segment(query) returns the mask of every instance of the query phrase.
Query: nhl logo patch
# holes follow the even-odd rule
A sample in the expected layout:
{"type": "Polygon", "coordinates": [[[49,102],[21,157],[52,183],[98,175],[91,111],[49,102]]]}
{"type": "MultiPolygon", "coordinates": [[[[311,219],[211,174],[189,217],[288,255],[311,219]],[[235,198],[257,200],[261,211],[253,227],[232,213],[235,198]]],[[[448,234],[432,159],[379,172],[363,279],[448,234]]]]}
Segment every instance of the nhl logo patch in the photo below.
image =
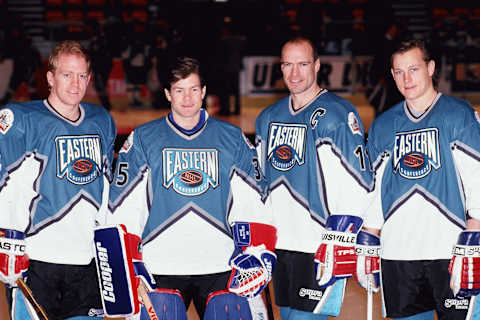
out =
{"type": "Polygon", "coordinates": [[[4,109],[0,111],[0,132],[5,135],[11,127],[13,124],[14,120],[14,116],[13,112],[9,109],[4,109]]]}
{"type": "Polygon", "coordinates": [[[480,124],[480,117],[477,111],[475,111],[475,117],[478,123],[479,122],[480,124]]]}

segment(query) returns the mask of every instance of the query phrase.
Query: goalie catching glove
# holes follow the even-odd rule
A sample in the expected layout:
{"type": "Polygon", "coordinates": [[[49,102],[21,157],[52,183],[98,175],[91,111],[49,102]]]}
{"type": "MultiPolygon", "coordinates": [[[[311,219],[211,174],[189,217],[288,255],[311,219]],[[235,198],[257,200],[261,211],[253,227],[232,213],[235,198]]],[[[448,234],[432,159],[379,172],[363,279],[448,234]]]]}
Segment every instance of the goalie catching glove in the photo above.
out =
{"type": "Polygon", "coordinates": [[[355,247],[358,258],[357,257],[356,271],[354,275],[359,285],[368,290],[370,285],[373,292],[378,292],[380,285],[380,238],[374,234],[364,231],[360,231],[357,236],[356,245],[355,247]]]}
{"type": "Polygon", "coordinates": [[[13,287],[16,287],[16,280],[23,276],[26,272],[29,266],[29,259],[27,254],[25,254],[25,237],[24,233],[16,230],[4,229],[0,229],[0,280],[5,283],[13,287]]]}
{"type": "Polygon", "coordinates": [[[478,295],[480,292],[480,231],[462,231],[459,236],[457,243],[454,247],[453,254],[449,267],[449,272],[451,276],[450,282],[450,286],[453,292],[456,297],[466,297],[478,295]]]}
{"type": "Polygon", "coordinates": [[[320,287],[326,287],[332,285],[336,280],[350,277],[355,273],[357,256],[355,251],[356,237],[362,226],[363,222],[362,218],[357,216],[345,215],[333,215],[328,217],[324,232],[322,235],[322,241],[315,255],[314,260],[316,267],[316,277],[320,287]]]}
{"type": "Polygon", "coordinates": [[[259,295],[271,279],[276,260],[276,256],[274,252],[276,241],[276,229],[272,226],[266,224],[242,222],[238,222],[234,224],[232,229],[233,233],[234,243],[236,248],[230,263],[232,268],[232,272],[228,284],[229,291],[236,294],[247,298],[251,298],[259,295]]]}

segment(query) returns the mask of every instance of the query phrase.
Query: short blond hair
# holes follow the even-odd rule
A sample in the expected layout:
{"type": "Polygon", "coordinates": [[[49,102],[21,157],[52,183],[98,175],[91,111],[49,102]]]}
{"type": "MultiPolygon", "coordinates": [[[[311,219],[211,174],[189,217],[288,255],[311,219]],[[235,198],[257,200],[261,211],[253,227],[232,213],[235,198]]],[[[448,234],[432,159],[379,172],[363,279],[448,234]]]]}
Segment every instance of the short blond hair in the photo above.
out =
{"type": "Polygon", "coordinates": [[[66,40],[57,44],[50,54],[48,61],[48,71],[54,72],[58,65],[58,60],[60,55],[64,54],[68,54],[77,55],[84,58],[87,63],[88,67],[88,71],[89,75],[92,72],[91,67],[91,61],[90,56],[88,50],[77,41],[71,40],[66,40]]]}

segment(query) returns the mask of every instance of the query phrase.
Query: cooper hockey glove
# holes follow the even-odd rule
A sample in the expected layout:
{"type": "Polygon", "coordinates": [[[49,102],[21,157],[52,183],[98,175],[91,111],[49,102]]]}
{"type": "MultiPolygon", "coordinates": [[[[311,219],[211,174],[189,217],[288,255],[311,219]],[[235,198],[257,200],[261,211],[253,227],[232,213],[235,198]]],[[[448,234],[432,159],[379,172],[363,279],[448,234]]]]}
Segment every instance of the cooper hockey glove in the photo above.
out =
{"type": "Polygon", "coordinates": [[[106,317],[118,317],[131,316],[140,312],[140,305],[138,289],[141,282],[145,283],[145,287],[149,290],[154,289],[154,281],[142,262],[141,247],[141,242],[140,237],[128,233],[124,225],[97,227],[94,232],[94,239],[96,255],[96,262],[102,301],[106,317]]]}
{"type": "Polygon", "coordinates": [[[16,230],[6,229],[0,229],[0,280],[5,283],[13,287],[16,287],[16,280],[24,276],[29,266],[29,260],[28,256],[25,252],[25,237],[24,233],[16,230]]]}
{"type": "Polygon", "coordinates": [[[345,215],[332,215],[327,220],[324,233],[322,235],[322,241],[315,255],[314,259],[316,266],[316,277],[320,287],[325,287],[333,284],[336,280],[350,277],[355,273],[357,256],[355,251],[356,237],[362,226],[363,222],[362,218],[357,216],[345,215]]]}
{"type": "Polygon", "coordinates": [[[480,293],[480,231],[462,231],[459,236],[457,243],[454,247],[453,254],[449,267],[449,272],[451,276],[450,285],[454,295],[458,297],[465,297],[474,296],[480,293]]]}
{"type": "Polygon", "coordinates": [[[272,226],[259,223],[238,222],[232,227],[234,241],[238,255],[234,255],[230,263],[232,268],[232,272],[228,284],[229,291],[241,296],[249,298],[259,295],[271,279],[276,260],[276,256],[274,252],[276,241],[276,229],[272,226]]]}
{"type": "Polygon", "coordinates": [[[356,246],[355,247],[358,258],[357,259],[355,277],[360,286],[368,290],[370,284],[373,292],[378,292],[380,285],[380,238],[374,234],[364,231],[360,231],[357,236],[356,246]]]}

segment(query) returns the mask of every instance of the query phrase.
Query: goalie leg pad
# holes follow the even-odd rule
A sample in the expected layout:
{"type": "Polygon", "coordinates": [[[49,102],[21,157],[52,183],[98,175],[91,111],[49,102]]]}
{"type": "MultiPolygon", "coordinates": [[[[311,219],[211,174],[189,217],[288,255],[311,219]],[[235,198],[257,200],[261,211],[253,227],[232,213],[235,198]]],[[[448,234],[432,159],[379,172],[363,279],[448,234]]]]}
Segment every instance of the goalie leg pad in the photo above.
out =
{"type": "MultiPolygon", "coordinates": [[[[159,320],[163,319],[172,320],[187,320],[186,308],[185,307],[180,291],[172,289],[157,288],[153,291],[148,293],[148,295],[151,301],[159,320]]],[[[140,320],[150,320],[149,312],[143,304],[141,308],[140,320]]]]}
{"type": "Polygon", "coordinates": [[[252,313],[247,299],[239,296],[235,294],[231,293],[226,290],[217,291],[210,294],[207,300],[207,304],[203,320],[222,320],[226,319],[235,320],[253,320],[252,313]]]}
{"type": "Polygon", "coordinates": [[[120,226],[114,227],[101,227],[96,229],[94,235],[94,241],[96,254],[95,257],[103,306],[106,316],[111,316],[116,317],[136,314],[140,311],[135,274],[133,268],[132,258],[129,251],[126,246],[126,231],[120,226]]]}

